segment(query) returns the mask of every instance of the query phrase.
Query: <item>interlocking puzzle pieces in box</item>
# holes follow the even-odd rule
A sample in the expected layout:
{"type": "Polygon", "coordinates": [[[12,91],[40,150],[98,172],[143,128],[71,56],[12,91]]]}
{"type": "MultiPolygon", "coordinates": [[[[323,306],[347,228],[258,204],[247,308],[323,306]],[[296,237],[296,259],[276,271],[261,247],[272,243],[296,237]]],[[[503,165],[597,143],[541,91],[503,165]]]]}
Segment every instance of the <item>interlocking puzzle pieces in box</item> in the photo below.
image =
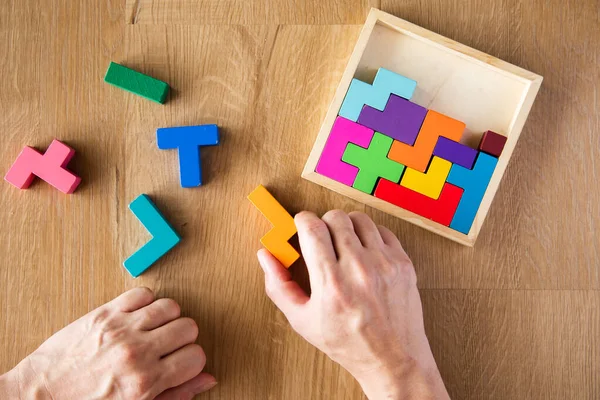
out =
{"type": "Polygon", "coordinates": [[[506,141],[505,137],[491,131],[484,133],[479,148],[474,149],[460,143],[465,127],[464,123],[433,110],[428,110],[410,101],[416,86],[416,82],[382,68],[377,72],[373,85],[353,79],[316,167],[316,172],[465,234],[469,232],[506,141]]]}
{"type": "Polygon", "coordinates": [[[31,147],[26,146],[19,155],[5,176],[5,180],[17,187],[21,189],[27,189],[31,184],[36,176],[63,192],[69,194],[74,192],[82,180],[66,168],[75,153],[73,149],[59,141],[54,139],[43,155],[31,147]]]}

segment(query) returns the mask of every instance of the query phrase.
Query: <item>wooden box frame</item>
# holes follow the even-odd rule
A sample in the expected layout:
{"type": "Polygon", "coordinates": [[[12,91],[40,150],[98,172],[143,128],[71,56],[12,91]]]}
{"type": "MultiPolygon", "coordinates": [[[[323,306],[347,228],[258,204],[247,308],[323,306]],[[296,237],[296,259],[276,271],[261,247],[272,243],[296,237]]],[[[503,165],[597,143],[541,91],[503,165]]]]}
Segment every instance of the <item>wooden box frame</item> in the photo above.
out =
{"type": "Polygon", "coordinates": [[[371,9],[303,171],[302,177],[365,204],[410,222],[467,246],[473,246],[484,221],[543,79],[538,75],[461,44],[377,9],[371,9]],[[378,67],[384,67],[417,81],[417,88],[411,101],[465,122],[467,126],[462,142],[476,149],[482,133],[488,129],[507,136],[507,141],[468,236],[459,232],[317,173],[315,169],[353,77],[371,83],[378,67]]]}

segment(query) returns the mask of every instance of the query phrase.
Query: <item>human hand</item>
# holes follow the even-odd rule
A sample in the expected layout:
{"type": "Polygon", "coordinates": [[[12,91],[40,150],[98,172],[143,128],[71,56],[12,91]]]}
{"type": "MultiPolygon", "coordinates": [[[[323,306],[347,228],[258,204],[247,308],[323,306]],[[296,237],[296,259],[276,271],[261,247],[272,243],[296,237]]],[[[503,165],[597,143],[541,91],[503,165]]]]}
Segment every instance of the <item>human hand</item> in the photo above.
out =
{"type": "Polygon", "coordinates": [[[0,378],[0,398],[87,399],[102,399],[106,398],[131,399],[183,400],[188,399],[215,386],[217,382],[213,376],[201,372],[205,365],[206,359],[202,348],[194,343],[198,335],[198,327],[192,319],[180,317],[180,307],[173,299],[155,299],[153,292],[146,288],[135,288],[77,320],[55,334],[11,371],[0,378]]]}
{"type": "Polygon", "coordinates": [[[290,273],[266,250],[259,250],[258,257],[265,274],[266,293],[285,315],[295,331],[351,373],[358,380],[369,399],[438,399],[449,398],[439,373],[425,334],[421,302],[416,283],[416,275],[412,264],[395,235],[385,227],[377,226],[366,214],[354,212],[347,215],[343,211],[336,210],[326,213],[320,220],[314,213],[302,212],[295,217],[301,249],[310,277],[311,294],[310,298],[291,277],[290,273]]]}

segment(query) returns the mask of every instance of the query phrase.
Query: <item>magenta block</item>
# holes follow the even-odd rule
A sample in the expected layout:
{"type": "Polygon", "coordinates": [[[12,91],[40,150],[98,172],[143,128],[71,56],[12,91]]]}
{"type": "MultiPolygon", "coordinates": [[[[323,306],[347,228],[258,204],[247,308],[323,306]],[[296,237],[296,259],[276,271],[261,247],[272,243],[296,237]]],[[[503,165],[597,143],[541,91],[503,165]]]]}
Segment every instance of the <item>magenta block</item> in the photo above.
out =
{"type": "Polygon", "coordinates": [[[441,158],[468,169],[472,169],[477,155],[478,151],[458,142],[453,141],[447,138],[440,136],[432,154],[441,158]]]}
{"type": "Polygon", "coordinates": [[[64,193],[73,193],[81,181],[80,178],[65,168],[76,152],[66,145],[55,139],[50,145],[43,155],[38,152],[34,149],[26,146],[16,160],[6,175],[5,180],[17,187],[21,189],[26,189],[32,184],[35,175],[45,181],[64,193]]]}
{"type": "Polygon", "coordinates": [[[335,121],[316,168],[316,172],[349,186],[353,185],[359,170],[358,168],[342,161],[342,157],[348,144],[352,143],[367,149],[374,134],[373,130],[342,117],[338,117],[335,121]]]}
{"type": "Polygon", "coordinates": [[[392,138],[410,145],[414,144],[427,113],[427,109],[398,96],[391,95],[383,112],[369,106],[365,106],[359,115],[358,123],[392,138]]]}

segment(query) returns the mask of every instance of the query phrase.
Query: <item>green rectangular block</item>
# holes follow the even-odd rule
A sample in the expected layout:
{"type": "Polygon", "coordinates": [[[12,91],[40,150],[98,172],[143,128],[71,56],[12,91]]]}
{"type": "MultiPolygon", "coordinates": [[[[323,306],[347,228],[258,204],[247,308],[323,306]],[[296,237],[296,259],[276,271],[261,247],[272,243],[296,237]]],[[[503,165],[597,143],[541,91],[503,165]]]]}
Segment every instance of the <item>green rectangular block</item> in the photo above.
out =
{"type": "Polygon", "coordinates": [[[164,104],[169,91],[169,85],[164,82],[121,65],[117,63],[111,62],[105,76],[104,81],[117,87],[161,104],[164,104]]]}

